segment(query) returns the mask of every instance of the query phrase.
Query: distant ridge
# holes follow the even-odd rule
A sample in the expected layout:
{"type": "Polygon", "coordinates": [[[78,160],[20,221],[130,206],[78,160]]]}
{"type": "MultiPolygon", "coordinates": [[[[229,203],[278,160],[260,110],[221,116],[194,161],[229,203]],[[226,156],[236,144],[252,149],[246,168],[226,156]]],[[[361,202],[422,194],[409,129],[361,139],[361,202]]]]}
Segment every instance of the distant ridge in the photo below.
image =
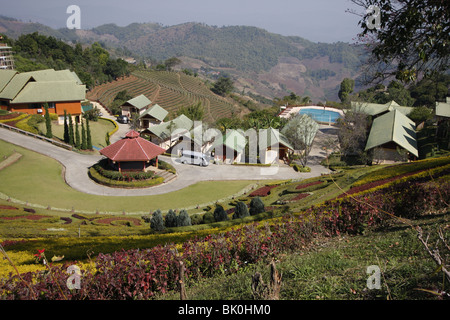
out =
{"type": "Polygon", "coordinates": [[[165,26],[155,23],[135,23],[122,27],[112,24],[107,24],[88,30],[70,30],[65,28],[56,30],[38,23],[26,23],[0,16],[0,32],[16,38],[23,33],[37,32],[70,42],[91,43],[97,41],[108,47],[123,49],[131,55],[152,61],[164,60],[171,57],[180,57],[185,68],[195,69],[201,65],[206,69],[213,69],[231,75],[239,92],[251,93],[269,98],[280,97],[291,92],[317,100],[337,100],[337,94],[340,83],[345,77],[356,79],[359,74],[359,67],[365,56],[361,47],[342,42],[332,43],[315,43],[299,37],[288,37],[272,33],[260,28],[248,26],[235,26],[217,27],[199,23],[186,23],[173,26],[165,26]]]}

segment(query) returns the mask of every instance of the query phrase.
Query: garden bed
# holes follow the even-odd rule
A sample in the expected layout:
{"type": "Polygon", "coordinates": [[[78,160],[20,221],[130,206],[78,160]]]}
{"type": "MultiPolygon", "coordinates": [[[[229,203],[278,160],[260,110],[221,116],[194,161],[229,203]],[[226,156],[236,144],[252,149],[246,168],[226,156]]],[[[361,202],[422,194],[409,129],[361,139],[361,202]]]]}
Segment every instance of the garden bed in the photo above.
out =
{"type": "Polygon", "coordinates": [[[116,222],[123,221],[127,223],[131,223],[135,226],[140,226],[141,224],[141,220],[137,218],[125,217],[110,217],[106,218],[103,218],[97,219],[93,221],[94,223],[110,225],[116,225],[121,224],[116,222]]]}
{"type": "Polygon", "coordinates": [[[264,197],[269,195],[271,190],[279,185],[271,185],[269,186],[265,186],[258,189],[249,194],[250,197],[254,197],[258,196],[260,197],[264,197]]]}

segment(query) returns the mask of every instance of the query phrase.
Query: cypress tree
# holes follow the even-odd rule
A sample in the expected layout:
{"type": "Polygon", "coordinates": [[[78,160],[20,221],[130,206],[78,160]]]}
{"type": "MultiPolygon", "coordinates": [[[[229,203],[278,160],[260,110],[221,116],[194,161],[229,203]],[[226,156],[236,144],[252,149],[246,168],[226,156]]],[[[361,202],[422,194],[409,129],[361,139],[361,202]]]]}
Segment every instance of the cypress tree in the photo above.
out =
{"type": "Polygon", "coordinates": [[[76,120],[75,125],[76,123],[75,132],[75,147],[78,149],[80,149],[81,145],[80,139],[79,126],[78,122],[76,120]]]}
{"type": "Polygon", "coordinates": [[[91,134],[89,125],[89,121],[86,117],[86,141],[87,139],[86,145],[87,149],[91,150],[93,148],[92,143],[91,134]]]}
{"type": "Polygon", "coordinates": [[[45,116],[46,130],[46,136],[47,138],[51,138],[53,137],[52,132],[51,120],[50,115],[48,109],[48,105],[46,102],[44,105],[45,112],[45,116]]]}
{"type": "Polygon", "coordinates": [[[64,112],[64,142],[69,143],[70,139],[69,138],[69,130],[67,120],[67,114],[65,109],[64,112]]]}
{"type": "Polygon", "coordinates": [[[69,121],[68,119],[69,125],[69,144],[73,146],[74,144],[74,131],[72,117],[70,113],[69,112],[68,118],[69,116],[69,121]]]}
{"type": "Polygon", "coordinates": [[[81,148],[82,150],[86,150],[87,149],[86,132],[84,125],[84,123],[85,122],[81,121],[81,137],[82,135],[81,142],[81,148]]]}

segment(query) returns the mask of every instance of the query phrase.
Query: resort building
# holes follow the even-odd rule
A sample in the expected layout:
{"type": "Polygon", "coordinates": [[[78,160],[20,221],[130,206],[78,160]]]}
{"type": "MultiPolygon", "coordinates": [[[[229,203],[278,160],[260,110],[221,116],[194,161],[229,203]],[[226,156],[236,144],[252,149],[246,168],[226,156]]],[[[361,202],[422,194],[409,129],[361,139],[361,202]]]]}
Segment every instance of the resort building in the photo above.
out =
{"type": "Polygon", "coordinates": [[[391,101],[385,104],[370,103],[364,102],[359,102],[351,101],[351,107],[353,111],[361,112],[366,114],[374,118],[381,116],[391,111],[398,110],[403,114],[407,116],[413,109],[413,107],[401,106],[397,103],[395,101],[391,101]]]}
{"type": "Polygon", "coordinates": [[[287,138],[281,133],[279,131],[272,128],[268,128],[259,131],[259,157],[260,163],[265,164],[271,164],[280,161],[286,162],[289,153],[294,151],[294,147],[289,143],[287,138]]]}
{"type": "Polygon", "coordinates": [[[146,129],[141,132],[142,135],[148,137],[150,141],[159,146],[165,150],[169,152],[171,148],[175,146],[178,142],[182,141],[184,136],[190,137],[190,131],[193,126],[193,121],[191,120],[183,114],[170,121],[161,123],[157,125],[150,126],[146,129]]]}
{"type": "Polygon", "coordinates": [[[375,118],[371,127],[365,150],[374,150],[374,161],[401,161],[410,158],[418,158],[418,150],[416,136],[416,131],[415,123],[399,110],[394,110],[375,118]]]}
{"type": "Polygon", "coordinates": [[[164,120],[168,113],[168,112],[157,104],[151,106],[152,102],[144,95],[142,94],[131,99],[124,103],[121,107],[122,111],[122,115],[126,116],[130,118],[137,114],[140,122],[140,127],[145,129],[151,126],[161,124],[164,120]]]}
{"type": "Polygon", "coordinates": [[[132,130],[127,133],[125,138],[118,141],[100,150],[100,153],[109,159],[110,166],[115,169],[121,172],[128,171],[146,171],[151,165],[152,160],[155,159],[155,167],[158,167],[158,156],[164,153],[165,150],[141,137],[137,131],[132,130]]]}
{"type": "Polygon", "coordinates": [[[85,100],[86,88],[81,82],[77,75],[69,70],[64,70],[56,71],[51,69],[21,73],[12,70],[0,70],[0,109],[7,110],[13,112],[19,112],[31,114],[45,114],[44,105],[48,104],[49,113],[57,114],[59,123],[64,123],[64,111],[72,115],[75,121],[79,122],[82,114],[81,102],[85,100]]]}
{"type": "Polygon", "coordinates": [[[210,147],[209,151],[213,156],[215,161],[222,162],[227,164],[238,163],[243,159],[243,155],[245,151],[246,142],[246,138],[242,133],[237,130],[227,130],[226,134],[220,138],[215,141],[210,147]]]}

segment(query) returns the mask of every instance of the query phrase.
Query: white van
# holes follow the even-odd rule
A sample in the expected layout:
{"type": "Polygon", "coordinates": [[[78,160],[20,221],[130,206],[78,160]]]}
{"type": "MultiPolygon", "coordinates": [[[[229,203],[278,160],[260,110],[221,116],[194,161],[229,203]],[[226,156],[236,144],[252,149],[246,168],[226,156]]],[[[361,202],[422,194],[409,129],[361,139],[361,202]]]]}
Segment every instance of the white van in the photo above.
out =
{"type": "Polygon", "coordinates": [[[180,159],[181,163],[186,164],[186,163],[195,164],[201,166],[207,166],[209,165],[209,161],[207,155],[200,152],[193,151],[189,150],[183,150],[180,159]]]}

